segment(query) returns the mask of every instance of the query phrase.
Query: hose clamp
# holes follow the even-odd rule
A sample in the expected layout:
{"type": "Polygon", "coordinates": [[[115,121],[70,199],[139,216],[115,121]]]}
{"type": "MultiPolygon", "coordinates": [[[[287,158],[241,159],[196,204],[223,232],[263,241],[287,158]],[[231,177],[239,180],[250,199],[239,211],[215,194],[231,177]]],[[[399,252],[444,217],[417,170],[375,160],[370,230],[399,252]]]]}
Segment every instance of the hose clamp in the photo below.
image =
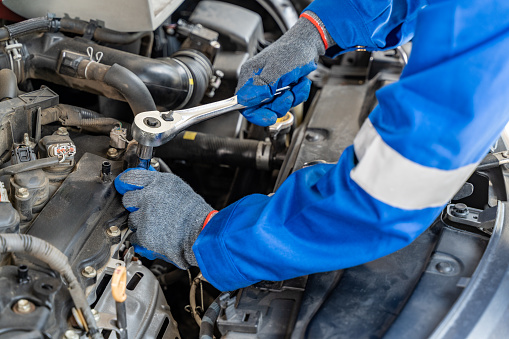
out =
{"type": "Polygon", "coordinates": [[[269,170],[270,168],[271,145],[270,143],[264,142],[259,142],[257,147],[256,154],[256,168],[262,170],[269,170]]]}
{"type": "Polygon", "coordinates": [[[87,46],[87,54],[89,58],[89,62],[86,66],[84,71],[84,75],[86,79],[89,79],[87,75],[87,71],[89,66],[93,63],[100,63],[101,60],[103,56],[103,52],[97,52],[95,56],[95,61],[94,58],[94,54],[93,56],[94,51],[93,47],[89,46],[88,48],[87,46]]]}
{"type": "Polygon", "coordinates": [[[15,74],[19,83],[23,79],[22,56],[22,52],[23,44],[18,43],[16,39],[12,39],[7,42],[4,48],[5,52],[9,56],[9,60],[11,69],[15,74]]]}
{"type": "Polygon", "coordinates": [[[179,60],[174,58],[173,60],[179,64],[184,70],[186,73],[188,80],[188,89],[186,97],[182,103],[177,107],[174,109],[180,109],[184,107],[190,100],[194,92],[194,78],[191,72],[187,66],[183,62],[179,60]]]}

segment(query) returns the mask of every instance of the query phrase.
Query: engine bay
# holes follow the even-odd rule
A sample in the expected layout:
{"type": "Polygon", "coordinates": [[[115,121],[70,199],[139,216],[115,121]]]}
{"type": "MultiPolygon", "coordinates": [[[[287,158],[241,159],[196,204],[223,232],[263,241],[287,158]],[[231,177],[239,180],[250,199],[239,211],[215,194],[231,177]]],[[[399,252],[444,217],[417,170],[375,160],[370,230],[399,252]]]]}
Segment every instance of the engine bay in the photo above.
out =
{"type": "Polygon", "coordinates": [[[197,268],[182,270],[160,259],[150,260],[134,254],[126,211],[112,181],[126,168],[137,167],[142,152],[150,152],[149,163],[156,171],[176,173],[218,211],[250,193],[271,194],[294,171],[317,163],[336,163],[343,150],[351,144],[362,123],[377,104],[375,90],[397,81],[408,59],[411,43],[387,52],[354,51],[335,58],[322,57],[318,69],[309,76],[313,83],[310,98],[267,129],[250,124],[236,111],[190,125],[163,144],[147,150],[133,136],[134,116],[144,112],[172,112],[233,97],[241,64],[282,35],[294,23],[307,1],[138,1],[153,10],[148,15],[138,7],[126,9],[125,19],[118,19],[120,0],[102,7],[82,6],[64,1],[47,1],[48,6],[32,6],[26,1],[3,1],[4,5],[29,20],[17,22],[4,21],[0,69],[0,234],[25,235],[16,251],[4,237],[0,241],[0,338],[116,338],[125,335],[118,324],[117,303],[111,292],[116,270],[124,266],[126,273],[126,317],[128,338],[328,338],[429,337],[441,325],[471,280],[500,222],[501,202],[507,198],[499,155],[507,151],[503,139],[496,147],[435,223],[411,245],[387,257],[357,267],[278,282],[265,281],[238,291],[222,293],[209,284],[197,268]],[[53,256],[59,250],[67,259],[69,268],[56,265],[53,256]],[[206,313],[215,314],[212,323],[206,313]]]}

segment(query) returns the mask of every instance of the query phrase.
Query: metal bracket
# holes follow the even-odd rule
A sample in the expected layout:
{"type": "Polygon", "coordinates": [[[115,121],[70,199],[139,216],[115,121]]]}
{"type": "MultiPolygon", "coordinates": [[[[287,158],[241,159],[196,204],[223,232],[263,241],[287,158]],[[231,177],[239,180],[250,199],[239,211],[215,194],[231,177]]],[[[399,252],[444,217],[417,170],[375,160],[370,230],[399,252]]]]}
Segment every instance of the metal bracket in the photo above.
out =
{"type": "Polygon", "coordinates": [[[471,226],[475,227],[484,232],[488,234],[492,234],[493,227],[496,214],[496,207],[489,208],[485,210],[482,210],[469,207],[462,203],[456,204],[449,204],[446,209],[446,215],[447,219],[460,224],[471,226]]]}
{"type": "Polygon", "coordinates": [[[491,169],[496,168],[502,165],[507,164],[509,163],[509,151],[503,151],[505,152],[492,153],[487,155],[481,162],[478,166],[476,170],[478,171],[482,171],[491,169]]]}

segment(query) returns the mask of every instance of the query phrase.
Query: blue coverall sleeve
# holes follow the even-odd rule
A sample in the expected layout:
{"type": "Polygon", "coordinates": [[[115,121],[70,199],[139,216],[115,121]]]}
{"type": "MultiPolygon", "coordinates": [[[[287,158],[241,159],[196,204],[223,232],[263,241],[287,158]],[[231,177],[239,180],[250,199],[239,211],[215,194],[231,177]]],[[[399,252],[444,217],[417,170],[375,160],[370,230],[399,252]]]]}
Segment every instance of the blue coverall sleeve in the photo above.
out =
{"type": "Polygon", "coordinates": [[[414,35],[416,17],[419,10],[427,5],[428,0],[315,0],[305,9],[315,13],[320,18],[328,32],[340,48],[347,52],[362,47],[369,51],[390,49],[410,41],[414,35]]]}
{"type": "MultiPolygon", "coordinates": [[[[443,0],[432,2],[417,14],[411,58],[399,81],[377,92],[379,104],[361,128],[352,146],[345,150],[336,165],[319,165],[297,171],[288,178],[273,196],[251,195],[222,210],[209,222],[196,241],[193,249],[203,275],[220,290],[233,290],[263,280],[283,280],[307,274],[346,268],[379,258],[406,246],[427,228],[438,215],[444,206],[469,176],[497,138],[509,119],[509,57],[509,1],[443,0]]],[[[331,7],[330,14],[321,18],[327,27],[345,19],[351,12],[334,10],[341,1],[318,1],[331,7]]],[[[361,20],[369,23],[377,20],[359,12],[361,20]]],[[[342,26],[338,23],[334,38],[342,26]]]]}

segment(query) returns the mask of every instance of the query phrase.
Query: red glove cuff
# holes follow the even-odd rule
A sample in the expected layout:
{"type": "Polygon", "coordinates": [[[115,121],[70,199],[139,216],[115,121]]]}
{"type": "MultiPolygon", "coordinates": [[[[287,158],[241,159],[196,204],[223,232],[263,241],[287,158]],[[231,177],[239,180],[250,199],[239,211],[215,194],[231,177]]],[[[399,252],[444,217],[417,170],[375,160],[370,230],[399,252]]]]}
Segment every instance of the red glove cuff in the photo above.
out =
{"type": "Polygon", "coordinates": [[[205,228],[205,227],[207,224],[216,213],[218,213],[218,211],[216,210],[212,210],[207,216],[203,224],[202,229],[205,228]]]}
{"type": "Polygon", "coordinates": [[[325,49],[326,51],[329,47],[329,43],[326,31],[325,32],[325,27],[319,18],[313,13],[309,11],[305,11],[307,12],[303,12],[300,16],[300,18],[304,18],[310,21],[317,29],[322,39],[325,49]]]}

